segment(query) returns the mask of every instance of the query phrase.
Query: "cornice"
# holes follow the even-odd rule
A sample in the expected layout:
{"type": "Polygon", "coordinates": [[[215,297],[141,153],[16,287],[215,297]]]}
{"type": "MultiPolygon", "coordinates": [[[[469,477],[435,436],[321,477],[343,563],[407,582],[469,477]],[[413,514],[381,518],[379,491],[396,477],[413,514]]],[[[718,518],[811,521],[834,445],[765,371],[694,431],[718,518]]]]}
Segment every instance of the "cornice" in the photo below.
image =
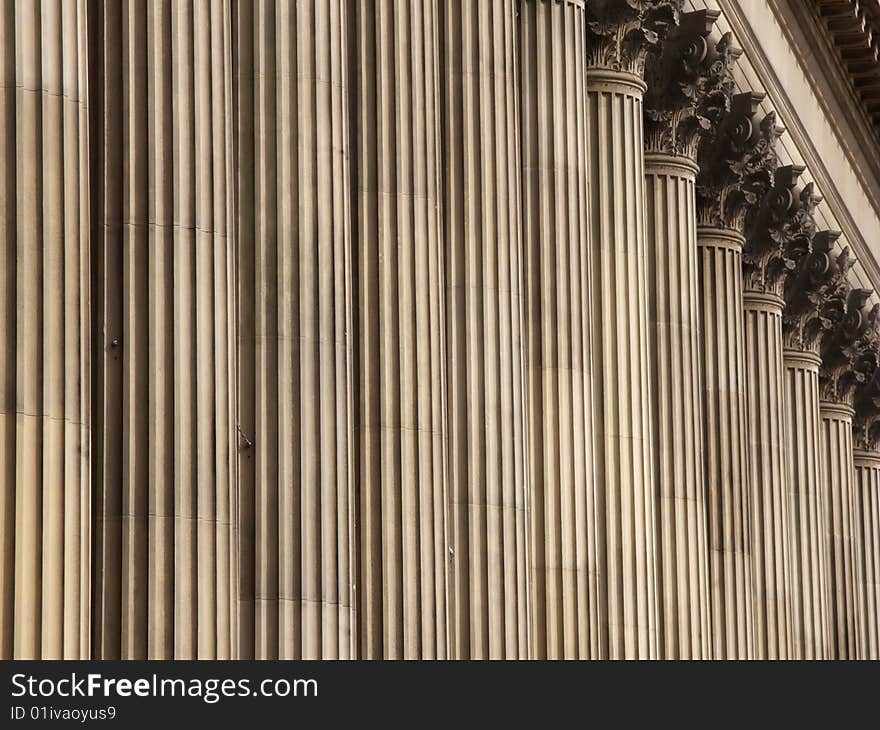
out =
{"type": "Polygon", "coordinates": [[[811,86],[826,117],[843,121],[848,134],[838,134],[837,137],[862,186],[869,190],[876,190],[880,184],[880,136],[860,108],[860,100],[849,82],[848,76],[840,66],[833,47],[820,27],[813,21],[811,8],[802,0],[766,0],[789,43],[794,48],[808,47],[815,57],[811,86]],[[827,83],[815,83],[822,78],[827,83]]]}
{"type": "MultiPolygon", "coordinates": [[[[764,55],[760,44],[734,0],[717,0],[727,21],[768,91],[776,107],[787,121],[786,131],[796,145],[819,188],[859,261],[874,286],[880,290],[880,263],[873,254],[841,195],[833,177],[815,147],[787,93],[784,85],[764,55]]],[[[838,135],[838,141],[848,153],[849,161],[864,189],[875,191],[878,184],[871,184],[855,157],[854,151],[863,141],[850,142],[845,135],[838,135]]],[[[785,29],[784,17],[786,11],[781,8],[782,0],[766,0],[785,29]]],[[[880,217],[880,199],[875,195],[871,195],[876,213],[880,217]]],[[[823,110],[827,117],[834,118],[835,114],[825,106],[823,110]]],[[[816,90],[821,103],[825,102],[822,95],[816,90]]],[[[880,181],[880,174],[875,178],[880,181]]]]}
{"type": "Polygon", "coordinates": [[[845,70],[850,86],[855,92],[859,106],[874,127],[880,142],[880,92],[880,48],[878,37],[880,33],[880,4],[875,0],[813,0],[813,22],[822,27],[827,42],[835,49],[838,61],[845,70]]]}

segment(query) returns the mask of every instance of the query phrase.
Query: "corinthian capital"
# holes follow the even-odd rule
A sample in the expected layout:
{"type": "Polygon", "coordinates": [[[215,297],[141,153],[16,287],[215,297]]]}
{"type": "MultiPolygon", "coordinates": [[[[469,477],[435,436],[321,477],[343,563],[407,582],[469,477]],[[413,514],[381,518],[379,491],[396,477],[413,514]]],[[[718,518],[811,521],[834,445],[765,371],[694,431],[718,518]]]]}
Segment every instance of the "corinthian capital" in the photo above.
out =
{"type": "Polygon", "coordinates": [[[644,73],[646,56],[650,48],[663,40],[671,27],[677,24],[683,0],[588,0],[586,7],[588,34],[588,63],[590,67],[630,73],[641,77],[644,73]]]}
{"type": "Polygon", "coordinates": [[[880,331],[875,327],[870,327],[863,346],[863,359],[866,371],[866,380],[855,389],[854,404],[853,434],[855,447],[863,450],[874,451],[880,450],[880,331]]]}
{"type": "Polygon", "coordinates": [[[865,339],[876,325],[880,309],[880,304],[870,309],[867,305],[872,290],[864,289],[851,289],[846,284],[837,289],[826,304],[826,312],[833,325],[823,333],[820,350],[822,361],[820,368],[820,397],[824,400],[853,406],[855,388],[866,382],[870,368],[870,358],[866,356],[865,339]]]}
{"type": "Polygon", "coordinates": [[[712,126],[713,120],[720,118],[729,106],[734,90],[731,67],[742,51],[732,46],[732,36],[728,32],[716,44],[710,41],[709,36],[720,13],[711,9],[683,14],[680,25],[671,30],[665,43],[653,47],[649,52],[646,73],[647,90],[645,97],[645,143],[648,151],[679,155],[695,159],[701,134],[712,126]]]}
{"type": "Polygon", "coordinates": [[[785,306],[783,314],[783,337],[786,348],[804,352],[818,353],[820,338],[833,324],[827,315],[826,306],[830,297],[829,292],[837,291],[838,283],[845,280],[846,273],[854,262],[846,248],[836,259],[831,254],[832,247],[841,234],[837,231],[822,231],[815,234],[811,239],[795,238],[789,248],[789,257],[794,263],[794,267],[785,281],[784,292],[785,306]]]}
{"type": "Polygon", "coordinates": [[[795,273],[797,260],[807,250],[816,230],[814,211],[822,198],[816,194],[812,182],[802,189],[797,186],[805,167],[791,165],[776,169],[774,176],[774,184],[758,205],[750,208],[746,218],[743,260],[744,285],[746,289],[783,294],[787,278],[795,273]]]}
{"type": "Polygon", "coordinates": [[[742,231],[749,207],[758,203],[772,186],[774,169],[778,166],[776,143],[784,130],[777,125],[775,112],[770,112],[760,122],[757,118],[758,107],[765,95],[756,93],[746,93],[733,96],[729,109],[713,122],[701,139],[698,152],[699,173],[697,183],[698,220],[699,224],[742,231]]]}

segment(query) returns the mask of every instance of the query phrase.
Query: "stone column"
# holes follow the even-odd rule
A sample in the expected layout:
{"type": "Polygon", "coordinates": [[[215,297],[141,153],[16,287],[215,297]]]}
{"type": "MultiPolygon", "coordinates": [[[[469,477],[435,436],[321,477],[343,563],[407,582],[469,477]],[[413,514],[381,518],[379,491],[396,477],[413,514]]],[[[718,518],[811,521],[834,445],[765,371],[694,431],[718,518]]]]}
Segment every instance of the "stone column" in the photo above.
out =
{"type": "Polygon", "coordinates": [[[349,3],[338,0],[313,3],[265,2],[237,4],[236,18],[238,189],[239,344],[240,492],[238,529],[240,626],[237,633],[241,658],[340,659],[355,656],[355,504],[353,469],[352,372],[352,255],[348,61],[346,39],[349,3]]]}
{"type": "Polygon", "coordinates": [[[86,55],[86,3],[81,0],[40,4],[29,0],[7,0],[0,5],[0,659],[80,659],[89,657],[90,546],[89,423],[89,225],[86,55]]]}
{"type": "Polygon", "coordinates": [[[751,552],[753,560],[755,615],[755,659],[788,659],[792,652],[789,577],[789,511],[784,444],[784,432],[782,318],[783,300],[776,292],[763,292],[748,288],[744,293],[746,367],[748,388],[747,419],[751,521],[751,552]]]}
{"type": "Polygon", "coordinates": [[[590,304],[593,368],[598,569],[599,575],[600,656],[611,658],[654,658],[659,656],[659,613],[656,520],[656,485],[652,423],[655,405],[650,386],[651,359],[649,337],[643,130],[644,61],[650,45],[660,40],[675,19],[674,3],[656,0],[636,4],[616,0],[587,5],[588,160],[591,189],[589,211],[592,287],[590,304]]]}
{"type": "Polygon", "coordinates": [[[786,349],[784,356],[786,403],[786,453],[790,488],[791,538],[791,579],[794,658],[811,659],[824,659],[828,657],[827,583],[830,576],[823,525],[825,508],[819,487],[820,475],[820,433],[818,413],[818,371],[820,360],[817,354],[797,349],[786,349]]]}
{"type": "Polygon", "coordinates": [[[440,202],[441,198],[440,19],[434,0],[379,0],[358,3],[354,25],[353,78],[356,114],[352,120],[355,147],[352,186],[358,193],[352,216],[357,223],[355,263],[357,274],[357,415],[360,516],[359,577],[359,611],[360,651],[363,658],[443,658],[448,656],[446,507],[449,497],[447,488],[444,380],[445,347],[443,302],[445,289],[440,202]]]}
{"type": "Polygon", "coordinates": [[[528,658],[530,651],[528,613],[528,560],[522,264],[517,3],[513,0],[485,3],[474,0],[448,0],[444,4],[443,26],[445,163],[444,200],[446,259],[447,360],[452,588],[450,612],[452,655],[457,658],[528,658]]]}
{"type": "Polygon", "coordinates": [[[706,439],[704,458],[709,514],[708,520],[713,648],[715,658],[754,658],[754,634],[748,467],[748,449],[746,441],[746,395],[742,311],[741,269],[742,235],[734,231],[701,226],[698,230],[700,258],[702,330],[704,334],[704,431],[706,439]]]}
{"type": "Polygon", "coordinates": [[[842,279],[839,287],[829,301],[827,316],[833,324],[824,334],[821,345],[820,394],[821,440],[820,446],[821,484],[826,509],[824,523],[830,557],[829,616],[831,624],[830,659],[861,659],[866,652],[862,594],[864,590],[864,566],[862,562],[862,546],[858,541],[860,505],[854,483],[853,442],[854,391],[858,383],[865,380],[864,338],[872,331],[876,310],[869,315],[865,306],[871,291],[850,288],[842,279]]]}
{"type": "Polygon", "coordinates": [[[657,487],[661,656],[668,658],[711,658],[708,550],[703,452],[703,427],[696,204],[696,152],[703,127],[698,123],[711,105],[723,100],[731,63],[739,54],[726,37],[716,44],[707,40],[718,14],[717,10],[683,14],[680,27],[672,31],[662,49],[649,54],[645,103],[646,149],[645,153],[649,336],[649,348],[657,360],[651,371],[651,391],[655,404],[651,428],[657,455],[653,466],[657,487]],[[685,94],[685,88],[698,89],[696,95],[685,94]]]}
{"type": "Polygon", "coordinates": [[[586,19],[582,3],[530,0],[520,5],[520,81],[521,95],[523,251],[527,397],[527,449],[530,502],[531,579],[530,592],[533,656],[537,658],[588,658],[601,656],[596,573],[596,543],[589,306],[591,257],[588,222],[586,76],[586,19]]]}
{"type": "Polygon", "coordinates": [[[715,658],[753,658],[755,650],[753,564],[751,550],[751,519],[743,311],[742,268],[743,226],[749,200],[760,199],[768,189],[775,162],[774,143],[779,133],[772,114],[759,124],[755,117],[761,95],[743,94],[732,98],[729,112],[717,107],[708,117],[709,129],[702,139],[699,152],[700,173],[697,182],[701,330],[703,335],[705,474],[709,505],[708,521],[713,649],[715,658]]]}
{"type": "Polygon", "coordinates": [[[783,336],[782,332],[783,298],[791,262],[815,230],[812,213],[819,200],[813,193],[812,185],[799,191],[795,188],[804,167],[789,166],[775,170],[774,186],[759,204],[751,208],[747,217],[744,256],[744,300],[749,462],[749,471],[754,589],[756,659],[788,659],[794,654],[792,626],[790,548],[791,521],[787,464],[785,458],[783,336]]]}
{"type": "Polygon", "coordinates": [[[830,616],[832,623],[832,659],[859,659],[862,638],[859,634],[860,608],[858,601],[859,580],[857,570],[857,555],[853,475],[852,434],[852,408],[849,404],[820,400],[822,485],[826,507],[825,525],[831,557],[830,616]]]}
{"type": "Polygon", "coordinates": [[[865,652],[862,658],[873,660],[880,659],[880,452],[876,447],[876,439],[872,438],[872,448],[868,450],[862,448],[854,450],[855,490],[861,513],[858,538],[863,550],[865,639],[865,652]]]}
{"type": "Polygon", "coordinates": [[[703,472],[703,437],[696,249],[696,223],[693,197],[696,166],[685,159],[659,154],[647,154],[646,159],[649,271],[653,284],[650,304],[651,330],[651,350],[658,360],[654,374],[656,408],[653,420],[653,433],[658,445],[655,471],[658,493],[659,550],[658,554],[661,597],[662,657],[667,658],[711,658],[711,634],[709,628],[709,579],[706,525],[706,505],[703,472]]]}
{"type": "Polygon", "coordinates": [[[865,357],[863,361],[870,373],[865,382],[858,386],[855,395],[855,410],[853,434],[854,448],[854,539],[858,549],[859,571],[862,582],[858,592],[863,623],[863,650],[860,659],[880,660],[880,334],[875,320],[872,324],[864,343],[863,353],[865,357]]]}
{"type": "Polygon", "coordinates": [[[94,488],[96,500],[95,651],[98,658],[223,658],[232,657],[234,548],[230,526],[234,508],[235,440],[234,377],[234,292],[232,150],[231,21],[228,2],[103,3],[91,12],[91,131],[93,190],[94,360],[94,488]]]}
{"type": "Polygon", "coordinates": [[[790,257],[796,264],[787,280],[784,291],[785,305],[783,318],[785,409],[785,452],[789,493],[790,537],[790,580],[793,659],[829,659],[830,629],[828,599],[830,569],[824,525],[826,508],[821,487],[819,395],[819,340],[826,320],[823,315],[829,287],[835,279],[839,270],[829,251],[839,233],[823,231],[806,240],[799,255],[790,257]]]}

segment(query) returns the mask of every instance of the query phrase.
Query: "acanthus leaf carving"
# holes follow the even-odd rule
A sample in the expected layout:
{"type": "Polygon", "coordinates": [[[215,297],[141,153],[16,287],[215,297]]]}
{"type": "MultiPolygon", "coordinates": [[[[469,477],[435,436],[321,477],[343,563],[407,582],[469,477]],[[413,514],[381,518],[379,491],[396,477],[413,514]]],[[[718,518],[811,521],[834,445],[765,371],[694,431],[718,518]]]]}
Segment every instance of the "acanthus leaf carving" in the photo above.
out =
{"type": "Polygon", "coordinates": [[[730,108],[721,114],[701,138],[698,151],[700,170],[697,181],[698,224],[743,232],[747,211],[763,198],[773,185],[774,172],[778,165],[776,142],[784,131],[777,123],[775,112],[770,112],[758,122],[756,112],[765,95],[758,93],[742,93],[731,98],[730,108]]]}
{"type": "Polygon", "coordinates": [[[815,233],[811,240],[804,238],[795,238],[789,248],[789,258],[794,261],[794,268],[786,279],[784,289],[783,335],[785,347],[792,350],[818,354],[820,338],[833,324],[825,308],[830,293],[835,291],[854,262],[846,248],[835,258],[832,254],[832,248],[841,235],[839,231],[826,231],[815,233]]]}
{"type": "Polygon", "coordinates": [[[760,205],[751,207],[746,217],[743,263],[744,289],[782,295],[786,287],[787,279],[795,273],[798,259],[808,247],[816,232],[814,212],[822,198],[816,194],[813,182],[800,189],[797,182],[805,170],[803,166],[790,165],[777,169],[774,174],[774,185],[763,198],[760,205]]]}
{"type": "Polygon", "coordinates": [[[729,107],[735,88],[731,72],[733,63],[743,52],[732,45],[732,35],[728,32],[715,44],[708,38],[720,13],[711,9],[682,14],[680,25],[673,29],[664,43],[650,49],[646,71],[647,90],[645,96],[645,143],[647,151],[682,156],[695,160],[700,137],[729,107]]]}
{"type": "Polygon", "coordinates": [[[870,451],[880,451],[880,330],[875,326],[870,329],[863,345],[863,349],[867,380],[857,388],[854,399],[853,435],[855,448],[870,451]]]}
{"type": "Polygon", "coordinates": [[[665,39],[670,28],[674,27],[679,21],[683,0],[588,0],[586,7],[588,38],[588,67],[629,73],[643,78],[648,50],[665,39]]]}
{"type": "Polygon", "coordinates": [[[870,364],[864,345],[865,339],[876,324],[880,310],[880,303],[868,309],[867,303],[872,293],[869,289],[853,288],[843,279],[835,289],[824,306],[824,314],[833,324],[822,333],[820,348],[821,364],[819,374],[821,400],[853,406],[855,389],[867,381],[870,364]]]}

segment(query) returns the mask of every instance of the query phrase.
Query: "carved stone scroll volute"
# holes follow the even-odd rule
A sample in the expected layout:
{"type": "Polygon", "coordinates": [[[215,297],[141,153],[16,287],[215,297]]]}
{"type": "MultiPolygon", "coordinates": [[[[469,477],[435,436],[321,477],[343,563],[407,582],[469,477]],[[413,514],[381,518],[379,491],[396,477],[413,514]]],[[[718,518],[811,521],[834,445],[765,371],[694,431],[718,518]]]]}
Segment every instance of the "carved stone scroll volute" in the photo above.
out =
{"type": "Polygon", "coordinates": [[[772,187],[777,165],[776,142],[784,130],[777,125],[775,112],[771,112],[759,121],[757,117],[758,107],[765,95],[757,93],[747,93],[733,96],[730,109],[721,116],[702,137],[698,152],[700,171],[697,181],[698,221],[700,225],[743,232],[746,215],[750,207],[757,204],[772,187]]]}
{"type": "Polygon", "coordinates": [[[709,36],[720,13],[711,9],[682,14],[680,25],[671,30],[665,43],[650,48],[645,75],[647,87],[645,98],[645,143],[647,151],[686,157],[695,161],[701,135],[712,127],[713,120],[719,120],[729,107],[735,88],[730,68],[743,51],[732,46],[732,36],[727,32],[717,43],[710,40],[709,36]]]}
{"type": "Polygon", "coordinates": [[[855,414],[853,422],[854,447],[866,451],[880,451],[880,333],[876,316],[876,310],[872,310],[873,319],[862,342],[862,358],[865,368],[866,381],[856,389],[854,401],[855,414]]]}
{"type": "Polygon", "coordinates": [[[589,67],[628,73],[643,78],[647,54],[652,47],[664,40],[670,29],[678,23],[683,0],[588,0],[586,7],[587,26],[589,31],[587,58],[589,67]]]}
{"type": "Polygon", "coordinates": [[[829,289],[833,289],[854,263],[847,248],[835,258],[831,251],[841,232],[825,230],[814,234],[811,244],[807,239],[795,239],[789,253],[795,264],[790,276],[786,280],[784,291],[785,307],[783,315],[783,333],[785,348],[798,351],[818,353],[820,335],[833,324],[823,313],[826,303],[829,289]]]}
{"type": "Polygon", "coordinates": [[[820,351],[822,362],[820,369],[820,396],[821,400],[853,406],[855,389],[866,381],[872,363],[863,346],[864,339],[876,322],[880,308],[879,304],[870,309],[867,305],[872,290],[857,288],[851,289],[844,282],[829,298],[824,308],[824,315],[833,323],[823,333],[820,351]]]}
{"type": "Polygon", "coordinates": [[[810,243],[816,232],[814,212],[822,197],[816,194],[812,183],[802,188],[798,188],[798,179],[804,171],[804,167],[791,165],[777,169],[774,175],[774,185],[761,202],[760,206],[751,208],[746,218],[746,239],[743,256],[744,288],[748,290],[782,295],[786,288],[789,277],[797,275],[797,264],[802,257],[809,254],[810,243]]]}

